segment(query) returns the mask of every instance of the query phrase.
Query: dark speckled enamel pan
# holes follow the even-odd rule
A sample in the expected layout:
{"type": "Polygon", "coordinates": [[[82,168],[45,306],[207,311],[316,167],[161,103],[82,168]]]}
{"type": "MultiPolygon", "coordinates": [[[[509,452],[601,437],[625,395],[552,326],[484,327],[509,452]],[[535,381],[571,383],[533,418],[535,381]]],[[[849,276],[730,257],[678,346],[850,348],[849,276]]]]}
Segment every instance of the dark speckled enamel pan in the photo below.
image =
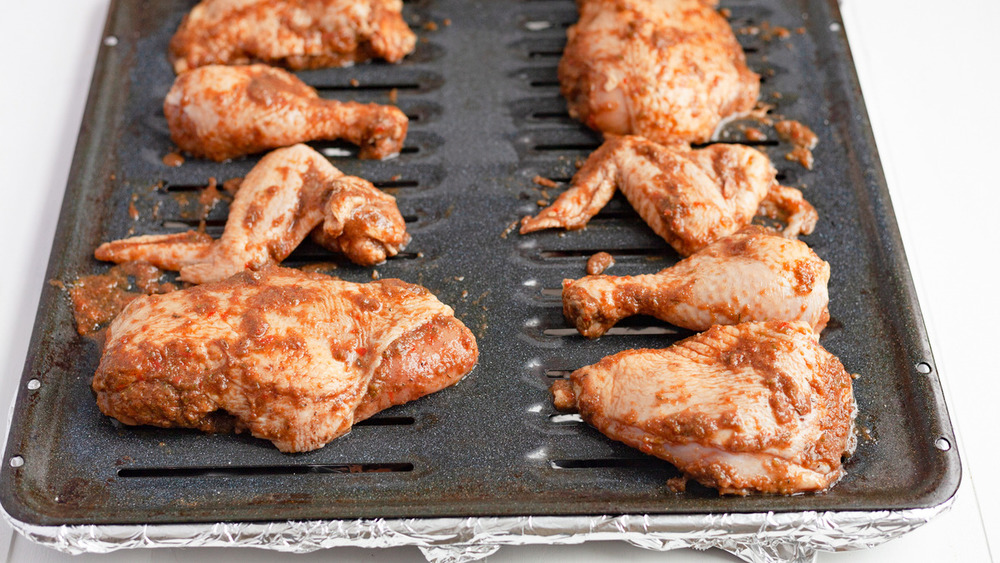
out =
{"type": "MultiPolygon", "coordinates": [[[[403,154],[387,161],[359,161],[346,143],[313,143],[342,171],[367,178],[396,196],[414,240],[405,252],[377,268],[378,274],[426,285],[476,333],[482,357],[477,368],[457,386],[382,413],[318,451],[290,456],[249,435],[207,435],[191,431],[125,427],[99,413],[89,385],[100,355],[97,343],[77,335],[67,294],[55,285],[45,283],[3,461],[0,498],[10,516],[29,525],[162,523],[441,516],[649,514],[901,509],[942,505],[955,493],[960,480],[960,463],[944,399],[835,0],[725,0],[735,29],[767,23],[795,30],[787,40],[740,33],[751,67],[764,77],[761,99],[776,106],[772,113],[803,121],[820,136],[812,172],[783,158],[790,149],[763,125],[769,140],[753,142],[773,158],[784,184],[802,188],[821,216],[815,234],[804,238],[832,266],[830,322],[820,342],[859,377],[855,383],[861,433],[845,478],[825,495],[724,497],[694,484],[677,494],[665,485],[676,469],[607,438],[571,417],[557,416],[547,390],[553,379],[625,348],[666,346],[689,334],[649,318],[632,318],[595,342],[583,339],[563,320],[558,288],[563,277],[582,277],[588,256],[609,250],[618,262],[609,273],[624,275],[658,271],[679,259],[618,197],[582,231],[504,235],[511,224],[558,191],[535,185],[533,176],[568,180],[576,162],[598,146],[600,137],[568,118],[555,71],[568,26],[577,17],[572,0],[418,0],[406,3],[406,16],[420,35],[417,51],[400,65],[380,63],[298,73],[324,97],[388,103],[392,90],[412,123],[403,154]]],[[[191,159],[174,169],[161,161],[173,149],[161,108],[174,76],[165,56],[168,40],[193,1],[112,1],[105,42],[101,48],[50,260],[47,278],[65,282],[109,268],[91,257],[97,244],[131,234],[175,232],[197,226],[197,188],[246,174],[261,155],[220,163],[191,159]]],[[[370,281],[373,273],[306,243],[285,262],[291,266],[319,263],[319,269],[352,281],[370,281]]],[[[218,236],[227,215],[224,204],[208,215],[208,231],[218,236]]],[[[721,139],[744,143],[743,133],[732,124],[721,139]]]]}

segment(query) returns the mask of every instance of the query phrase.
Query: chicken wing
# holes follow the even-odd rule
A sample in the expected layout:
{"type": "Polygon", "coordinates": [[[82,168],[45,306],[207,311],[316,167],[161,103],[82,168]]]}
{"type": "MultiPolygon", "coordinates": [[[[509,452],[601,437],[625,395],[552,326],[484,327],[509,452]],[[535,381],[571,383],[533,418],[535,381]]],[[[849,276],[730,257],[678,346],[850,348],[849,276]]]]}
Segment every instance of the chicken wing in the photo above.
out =
{"type": "Polygon", "coordinates": [[[811,234],[817,220],[817,213],[797,189],[779,186],[775,179],[776,172],[767,156],[752,148],[740,145],[714,144],[699,150],[683,145],[661,145],[636,136],[611,137],[589,157],[584,165],[573,177],[570,188],[559,196],[555,202],[534,217],[524,217],[520,230],[522,234],[552,227],[580,229],[608,203],[617,188],[621,190],[646,223],[682,255],[686,256],[748,224],[758,212],[787,221],[784,235],[811,234]]]}
{"type": "Polygon", "coordinates": [[[282,452],[301,452],[315,449],[348,432],[354,423],[387,407],[400,404],[454,384],[471,370],[479,357],[475,338],[451,311],[423,287],[389,279],[362,285],[275,266],[256,272],[247,271],[221,282],[134,300],[111,324],[92,385],[101,411],[128,425],[192,428],[210,432],[244,431],[270,441],[282,452]]]}
{"type": "Polygon", "coordinates": [[[788,494],[829,489],[844,473],[840,459],[854,450],[853,425],[856,411],[851,378],[838,359],[819,345],[818,337],[806,323],[769,322],[714,327],[663,350],[628,350],[573,372],[568,380],[557,381],[552,388],[556,407],[565,410],[578,409],[583,419],[609,437],[675,464],[685,475],[726,494],[746,494],[752,491],[788,494]]]}
{"type": "Polygon", "coordinates": [[[219,161],[306,141],[343,139],[360,147],[359,158],[380,159],[400,153],[408,128],[408,117],[394,106],[321,99],[315,91],[293,75],[283,70],[263,65],[233,67],[213,65],[202,67],[178,76],[165,98],[164,109],[172,140],[181,149],[195,156],[219,161]]]}
{"type": "Polygon", "coordinates": [[[562,296],[564,315],[587,338],[599,337],[623,318],[639,314],[649,315],[687,329],[702,331],[714,325],[774,320],[804,321],[819,333],[829,319],[827,285],[830,275],[830,264],[820,259],[804,242],[786,239],[763,227],[747,226],[738,232],[717,241],[671,267],[652,275],[622,276],[592,275],[576,280],[564,280],[562,296]]]}
{"type": "Polygon", "coordinates": [[[283,261],[318,225],[317,241],[332,250],[342,252],[351,260],[362,265],[377,264],[398,253],[411,240],[393,197],[382,192],[361,178],[345,176],[317,152],[303,144],[274,151],[263,158],[244,179],[231,205],[225,229],[220,239],[213,241],[207,234],[191,233],[140,236],[102,244],[95,252],[97,259],[114,262],[145,261],[161,268],[180,271],[180,280],[197,283],[222,280],[244,269],[256,269],[283,261]]]}
{"type": "Polygon", "coordinates": [[[194,7],[185,17],[169,44],[169,56],[178,75],[193,68],[213,64],[235,65],[262,62],[282,65],[292,69],[301,69],[342,66],[378,57],[395,63],[414,50],[417,38],[402,19],[402,0],[204,0],[194,7]]]}
{"type": "Polygon", "coordinates": [[[714,9],[715,2],[708,0],[577,0],[580,13],[579,22],[568,29],[568,40],[558,71],[563,94],[568,100],[570,114],[590,127],[607,133],[639,135],[660,142],[680,141],[707,142],[723,118],[752,110],[759,94],[759,76],[747,69],[744,55],[727,22],[714,9]]]}

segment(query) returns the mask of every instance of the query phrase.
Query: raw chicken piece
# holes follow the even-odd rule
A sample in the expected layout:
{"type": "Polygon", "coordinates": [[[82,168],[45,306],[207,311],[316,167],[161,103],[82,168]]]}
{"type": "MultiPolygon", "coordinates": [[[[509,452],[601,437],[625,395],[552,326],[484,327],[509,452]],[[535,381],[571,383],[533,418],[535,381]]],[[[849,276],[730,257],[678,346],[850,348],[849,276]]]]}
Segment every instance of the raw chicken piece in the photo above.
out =
{"type": "Polygon", "coordinates": [[[854,451],[853,425],[856,411],[851,378],[838,359],[819,346],[818,337],[806,323],[771,322],[714,327],[663,350],[628,350],[573,372],[568,380],[557,381],[552,388],[556,407],[563,410],[578,409],[583,419],[609,437],[675,464],[686,476],[726,494],[746,494],[752,491],[787,494],[827,490],[844,474],[840,459],[854,451]]]}
{"type": "Polygon", "coordinates": [[[359,158],[380,159],[400,153],[408,128],[408,118],[397,107],[321,99],[314,90],[288,72],[264,65],[230,67],[214,65],[202,67],[178,76],[163,102],[172,141],[181,149],[195,156],[219,161],[306,141],[343,139],[360,147],[359,158]]]}
{"type": "Polygon", "coordinates": [[[534,217],[524,217],[520,230],[522,234],[552,227],[580,229],[608,203],[617,188],[621,190],[646,223],[682,255],[687,256],[716,240],[746,226],[758,212],[788,222],[783,232],[787,236],[811,233],[817,220],[817,213],[797,189],[779,186],[775,179],[776,172],[767,156],[752,148],[740,145],[714,144],[701,149],[692,149],[685,145],[661,145],[636,136],[612,136],[587,159],[583,167],[573,177],[570,188],[559,196],[555,202],[534,217]]]}
{"type": "Polygon", "coordinates": [[[363,265],[372,265],[384,262],[388,257],[396,255],[409,241],[410,237],[405,230],[405,222],[398,209],[395,198],[379,190],[367,180],[352,176],[344,176],[334,181],[323,209],[324,218],[321,227],[312,231],[313,239],[326,248],[343,253],[353,262],[363,265]]]}
{"type": "Polygon", "coordinates": [[[383,409],[450,386],[467,374],[477,362],[478,351],[474,336],[445,306],[423,287],[389,279],[362,285],[275,266],[256,272],[245,271],[225,281],[135,300],[110,325],[101,360],[92,384],[101,411],[129,425],[193,428],[211,432],[250,431],[253,436],[270,440],[283,452],[301,452],[315,449],[348,432],[353,424],[383,409]]]}
{"type": "Polygon", "coordinates": [[[658,142],[682,141],[707,142],[723,118],[752,110],[759,94],[759,76],[747,69],[744,54],[727,22],[714,9],[715,2],[704,0],[577,0],[580,13],[579,22],[568,29],[568,41],[558,69],[563,94],[568,100],[570,114],[590,127],[607,133],[639,135],[658,142]]]}
{"type": "Polygon", "coordinates": [[[652,275],[624,276],[591,275],[577,280],[564,280],[562,296],[564,315],[587,338],[599,337],[623,318],[638,314],[650,315],[678,326],[697,331],[705,330],[716,324],[735,324],[743,322],[777,320],[807,322],[818,334],[829,320],[827,284],[830,276],[830,264],[820,259],[804,242],[787,239],[763,227],[749,226],[710,245],[672,266],[652,275]]]}
{"type": "Polygon", "coordinates": [[[324,157],[304,144],[274,151],[263,158],[244,179],[231,205],[225,229],[220,239],[214,241],[207,235],[192,232],[177,234],[140,236],[102,244],[95,252],[97,259],[114,262],[145,261],[161,268],[180,271],[180,280],[197,283],[222,280],[246,268],[255,269],[282,262],[317,225],[317,240],[331,250],[342,252],[354,262],[363,265],[377,264],[398,253],[411,240],[393,197],[382,192],[361,178],[345,176],[324,157]]]}
{"type": "Polygon", "coordinates": [[[414,50],[416,37],[402,19],[402,0],[204,0],[194,7],[185,17],[170,43],[169,52],[175,71],[179,74],[194,68],[211,64],[246,64],[254,62],[267,62],[298,69],[342,66],[374,58],[381,58],[395,63],[414,50]]]}

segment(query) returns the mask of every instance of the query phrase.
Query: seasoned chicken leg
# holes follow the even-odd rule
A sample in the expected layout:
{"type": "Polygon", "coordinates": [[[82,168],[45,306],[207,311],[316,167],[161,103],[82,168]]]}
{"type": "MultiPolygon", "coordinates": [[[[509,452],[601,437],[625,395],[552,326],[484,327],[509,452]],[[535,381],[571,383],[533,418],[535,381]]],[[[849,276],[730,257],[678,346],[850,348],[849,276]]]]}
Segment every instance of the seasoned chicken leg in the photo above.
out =
{"type": "Polygon", "coordinates": [[[714,327],[663,350],[627,350],[573,372],[568,380],[557,381],[552,387],[556,407],[565,410],[578,409],[583,419],[609,437],[675,464],[686,476],[726,494],[746,494],[752,491],[788,494],[829,489],[844,473],[840,459],[854,450],[853,423],[856,413],[851,377],[839,361],[818,344],[818,337],[806,323],[771,322],[714,327]]]}
{"type": "Polygon", "coordinates": [[[752,148],[739,145],[716,144],[700,149],[692,149],[684,145],[661,145],[636,136],[611,137],[588,158],[585,164],[573,177],[570,188],[534,217],[524,217],[520,230],[522,234],[552,227],[580,229],[611,199],[616,188],[621,190],[646,223],[682,255],[686,256],[748,224],[758,212],[787,221],[786,236],[811,233],[817,220],[816,212],[798,190],[778,185],[775,179],[776,172],[767,156],[752,148]]]}
{"type": "Polygon", "coordinates": [[[475,338],[451,311],[423,287],[389,279],[362,285],[275,266],[256,272],[246,271],[224,281],[165,294],[137,298],[111,323],[93,385],[101,411],[129,425],[192,428],[210,432],[250,431],[253,436],[270,440],[283,452],[311,451],[348,432],[354,423],[392,405],[402,403],[454,384],[474,367],[478,354],[475,338]]]}
{"type": "Polygon", "coordinates": [[[343,139],[360,147],[359,158],[380,159],[400,153],[407,131],[409,121],[403,112],[393,106],[321,99],[313,89],[288,72],[264,65],[231,67],[214,65],[199,68],[178,76],[165,98],[164,109],[172,139],[179,148],[195,156],[219,161],[305,141],[343,139]]]}
{"type": "Polygon", "coordinates": [[[385,194],[363,179],[345,176],[317,152],[303,144],[274,151],[263,158],[244,179],[231,205],[225,229],[220,239],[213,241],[208,235],[193,233],[141,236],[103,244],[94,252],[97,259],[116,262],[147,261],[160,268],[179,270],[181,280],[196,283],[219,281],[247,268],[256,269],[282,261],[320,224],[316,238],[326,247],[346,254],[349,259],[363,265],[377,264],[397,254],[410,240],[393,197],[385,194]]]}
{"type": "Polygon", "coordinates": [[[568,29],[568,40],[558,71],[563,94],[568,100],[570,114],[590,127],[607,133],[639,135],[658,142],[684,141],[701,143],[708,141],[719,124],[725,117],[753,110],[759,91],[759,76],[747,69],[744,54],[727,22],[714,9],[715,2],[707,0],[577,0],[580,13],[579,22],[568,29]]]}
{"type": "Polygon", "coordinates": [[[267,62],[297,69],[343,66],[373,58],[382,58],[390,62],[398,62],[415,48],[416,37],[402,19],[402,0],[203,0],[186,15],[169,46],[170,58],[175,70],[179,74],[194,68],[211,64],[237,65],[258,62],[267,62]]]}
{"type": "Polygon", "coordinates": [[[599,337],[623,318],[638,314],[649,315],[685,328],[702,332],[714,325],[768,320],[804,321],[819,333],[829,319],[827,285],[830,274],[830,265],[818,257],[805,243],[784,238],[763,227],[747,226],[738,232],[717,241],[671,267],[652,275],[622,276],[591,275],[577,280],[564,280],[562,296],[564,315],[587,338],[599,337]]]}

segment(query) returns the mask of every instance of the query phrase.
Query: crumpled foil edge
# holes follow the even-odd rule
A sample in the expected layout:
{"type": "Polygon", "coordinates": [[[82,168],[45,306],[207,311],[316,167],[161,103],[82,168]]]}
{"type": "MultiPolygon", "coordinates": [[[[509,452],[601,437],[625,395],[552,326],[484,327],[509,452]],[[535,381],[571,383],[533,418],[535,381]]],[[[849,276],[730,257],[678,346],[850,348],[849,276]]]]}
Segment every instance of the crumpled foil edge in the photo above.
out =
{"type": "Polygon", "coordinates": [[[347,546],[370,548],[417,546],[430,563],[463,563],[483,559],[506,545],[564,545],[595,541],[619,540],[641,548],[662,551],[684,548],[704,549],[719,548],[746,561],[811,562],[818,551],[845,551],[873,547],[914,530],[951,507],[953,498],[935,507],[887,511],[860,511],[677,515],[545,516],[382,519],[147,525],[81,525],[41,526],[22,523],[0,509],[13,528],[31,541],[69,554],[102,553],[131,548],[184,547],[253,547],[285,552],[304,553],[322,549],[347,546]]]}

